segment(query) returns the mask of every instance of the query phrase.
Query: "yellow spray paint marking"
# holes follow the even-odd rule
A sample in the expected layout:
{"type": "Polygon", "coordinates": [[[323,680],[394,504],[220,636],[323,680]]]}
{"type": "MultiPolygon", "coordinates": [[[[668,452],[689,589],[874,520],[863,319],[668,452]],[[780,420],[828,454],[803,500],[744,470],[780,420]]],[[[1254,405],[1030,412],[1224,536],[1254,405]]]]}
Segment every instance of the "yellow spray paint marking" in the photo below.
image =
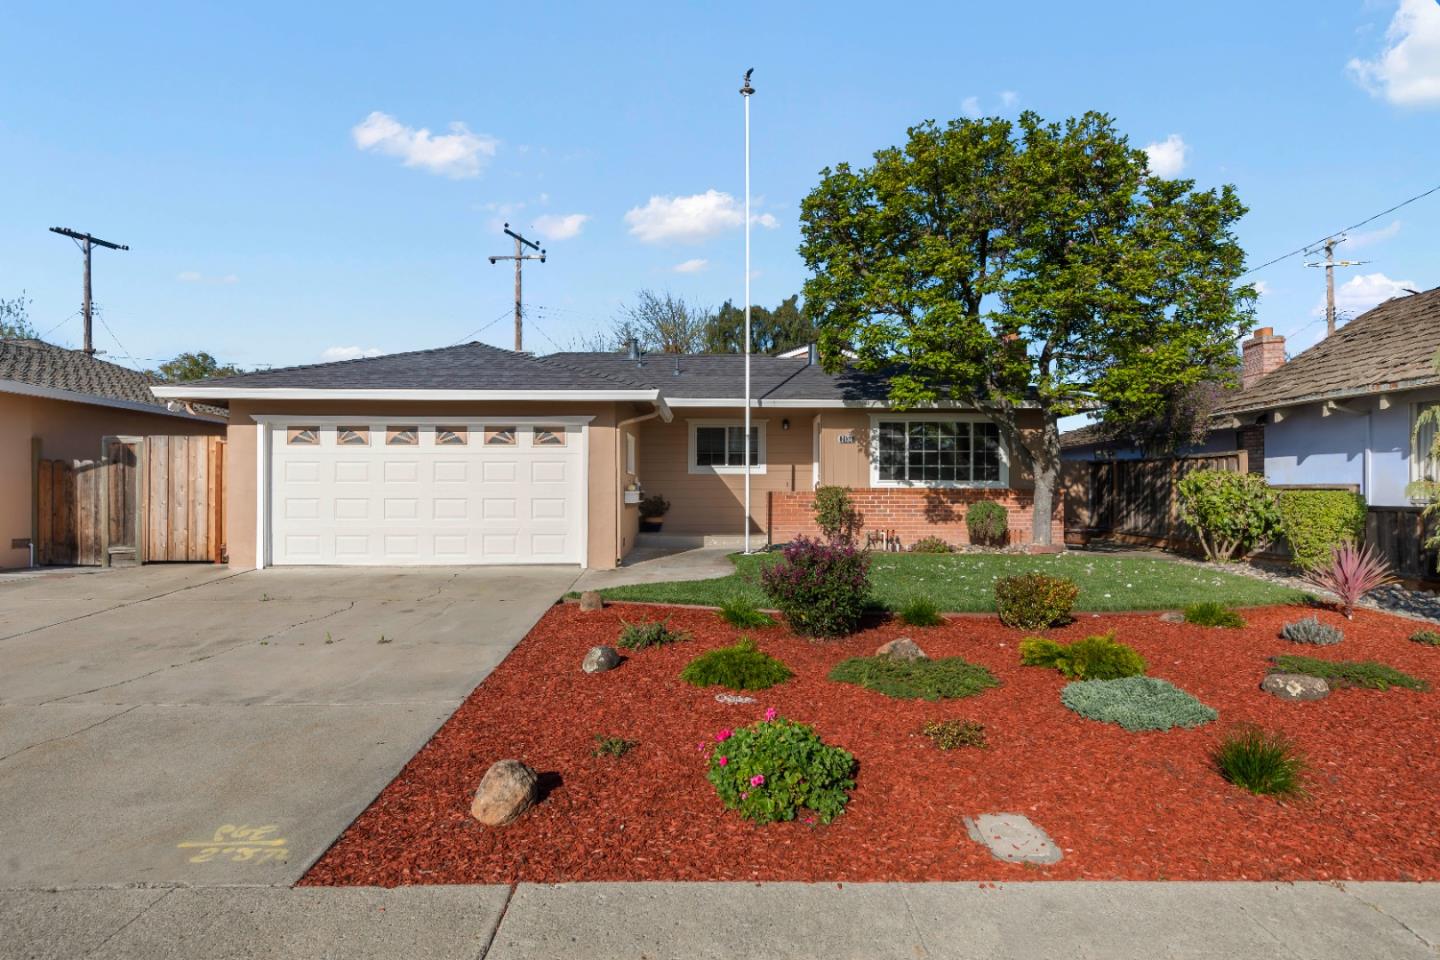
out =
{"type": "Polygon", "coordinates": [[[289,855],[285,839],[272,836],[279,829],[275,824],[259,826],[225,824],[216,830],[212,839],[201,841],[186,841],[178,844],[178,849],[194,849],[200,851],[188,859],[192,863],[205,863],[220,859],[235,863],[263,863],[271,861],[284,861],[289,855]]]}

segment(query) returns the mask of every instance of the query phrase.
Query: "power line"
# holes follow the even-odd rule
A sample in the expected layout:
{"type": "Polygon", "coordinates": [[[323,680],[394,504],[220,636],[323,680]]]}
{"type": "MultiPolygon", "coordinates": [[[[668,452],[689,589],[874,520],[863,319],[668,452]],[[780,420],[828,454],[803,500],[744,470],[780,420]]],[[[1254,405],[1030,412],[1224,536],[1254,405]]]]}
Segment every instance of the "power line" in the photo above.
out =
{"type": "Polygon", "coordinates": [[[522,321],[523,314],[522,303],[522,275],[523,265],[526,260],[538,260],[541,264],[546,262],[546,251],[534,242],[511,230],[507,222],[504,226],[504,233],[514,239],[514,255],[496,255],[488,257],[490,264],[494,265],[500,260],[514,260],[514,322],[515,352],[523,351],[522,321]],[[525,247],[534,250],[537,254],[525,254],[525,247]]]}
{"type": "Polygon", "coordinates": [[[56,330],[81,314],[81,310],[77,310],[60,321],[38,338],[43,340],[56,330]]]}
{"type": "Polygon", "coordinates": [[[507,308],[506,310],[487,323],[467,334],[450,344],[451,347],[471,340],[487,329],[506,317],[511,315],[511,310],[507,308]]]}
{"type": "Polygon", "coordinates": [[[531,324],[541,335],[546,341],[550,343],[557,353],[564,352],[563,348],[538,325],[532,317],[531,324]]]}
{"type": "Polygon", "coordinates": [[[1242,273],[1240,277],[1246,276],[1294,256],[1306,253],[1336,236],[1366,225],[1423,198],[1440,191],[1440,183],[1438,185],[1354,224],[1328,234],[1315,241],[1263,263],[1242,273]]]}

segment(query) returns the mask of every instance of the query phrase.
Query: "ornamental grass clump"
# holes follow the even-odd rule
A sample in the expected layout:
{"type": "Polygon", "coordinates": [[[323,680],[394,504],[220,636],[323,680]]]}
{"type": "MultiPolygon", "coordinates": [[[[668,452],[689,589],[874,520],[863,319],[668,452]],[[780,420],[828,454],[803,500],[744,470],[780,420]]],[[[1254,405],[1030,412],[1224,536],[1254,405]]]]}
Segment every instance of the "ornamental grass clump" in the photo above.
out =
{"type": "Polygon", "coordinates": [[[1410,635],[1409,640],[1415,643],[1432,647],[1440,647],[1440,632],[1432,630],[1421,630],[1410,635]]]}
{"type": "Polygon", "coordinates": [[[1087,637],[1067,645],[1040,636],[1021,640],[1019,647],[1022,665],[1055,667],[1064,677],[1083,680],[1104,680],[1143,675],[1147,666],[1143,657],[1131,647],[1115,640],[1114,632],[1087,637]]]}
{"type": "Polygon", "coordinates": [[[753,602],[742,596],[734,596],[725,600],[718,611],[720,618],[733,627],[744,629],[756,629],[773,626],[775,622],[773,618],[759,609],[753,602]]]}
{"type": "Polygon", "coordinates": [[[1068,618],[1079,595],[1079,586],[1068,578],[1052,576],[1037,571],[998,579],[995,584],[995,597],[998,616],[1006,626],[1022,629],[1044,629],[1068,618]]]}
{"type": "Polygon", "coordinates": [[[1284,655],[1271,658],[1276,672],[1305,674],[1322,678],[1331,686],[1358,687],[1383,691],[1395,688],[1423,691],[1430,689],[1428,683],[1385,664],[1374,661],[1333,661],[1303,656],[1284,655]]]}
{"type": "Polygon", "coordinates": [[[1343,638],[1343,633],[1339,628],[1320,622],[1317,617],[1313,616],[1285,624],[1281,631],[1281,637],[1292,642],[1321,646],[1338,644],[1343,638]]]}
{"type": "Polygon", "coordinates": [[[806,636],[827,638],[848,635],[858,627],[867,605],[870,593],[869,556],[847,541],[827,542],[801,537],[783,548],[782,559],[761,571],[761,587],[795,633],[806,636]]]}
{"type": "Polygon", "coordinates": [[[1194,625],[1235,629],[1243,628],[1246,624],[1240,614],[1221,603],[1213,601],[1204,601],[1186,607],[1183,612],[1185,622],[1194,625]]]}
{"type": "Polygon", "coordinates": [[[1346,619],[1353,619],[1354,608],[1370,591],[1397,581],[1387,561],[1368,543],[1362,548],[1348,542],[1334,549],[1328,561],[1306,572],[1306,580],[1323,590],[1336,595],[1346,619]]]}
{"type": "Polygon", "coordinates": [[[736,645],[710,651],[698,657],[685,667],[679,676],[683,681],[697,687],[722,686],[732,690],[762,690],[786,681],[793,677],[793,672],[778,660],[759,650],[753,640],[743,636],[736,645]]]}
{"type": "Polygon", "coordinates": [[[886,656],[851,658],[840,662],[830,672],[829,679],[836,682],[855,684],[896,699],[923,699],[929,701],[969,697],[1001,684],[986,668],[955,657],[933,659],[901,660],[886,656]]]}
{"type": "Polygon", "coordinates": [[[1063,705],[1088,719],[1117,724],[1128,731],[1168,730],[1175,727],[1192,728],[1214,721],[1218,713],[1189,694],[1158,678],[1135,676],[1110,680],[1087,680],[1070,683],[1062,691],[1061,698],[1063,705]]]}
{"type": "Polygon", "coordinates": [[[917,627],[930,627],[942,625],[945,621],[934,601],[927,597],[917,596],[908,599],[902,603],[898,613],[899,619],[907,625],[917,627]]]}
{"type": "Polygon", "coordinates": [[[725,806],[757,824],[794,820],[806,811],[822,823],[829,823],[843,812],[854,784],[855,757],[844,749],[825,744],[810,726],[779,717],[771,707],[763,720],[738,730],[723,729],[716,733],[714,746],[710,749],[708,778],[725,806]]]}
{"type": "Polygon", "coordinates": [[[690,639],[686,631],[670,629],[668,620],[632,624],[622,620],[622,631],[616,642],[621,648],[639,650],[654,646],[661,646],[690,639]]]}
{"type": "Polygon", "coordinates": [[[1254,794],[1284,797],[1303,794],[1301,779],[1306,767],[1305,761],[1291,740],[1279,732],[1269,733],[1253,726],[1243,726],[1225,738],[1214,751],[1212,758],[1223,777],[1228,781],[1254,794]]]}
{"type": "Polygon", "coordinates": [[[946,719],[935,721],[929,721],[922,728],[921,733],[932,741],[936,748],[946,751],[965,747],[984,748],[987,744],[984,724],[971,720],[946,719]]]}
{"type": "Polygon", "coordinates": [[[1008,538],[1008,514],[1004,506],[994,501],[977,501],[966,512],[965,520],[971,543],[979,545],[1001,546],[1005,544],[1008,538]]]}

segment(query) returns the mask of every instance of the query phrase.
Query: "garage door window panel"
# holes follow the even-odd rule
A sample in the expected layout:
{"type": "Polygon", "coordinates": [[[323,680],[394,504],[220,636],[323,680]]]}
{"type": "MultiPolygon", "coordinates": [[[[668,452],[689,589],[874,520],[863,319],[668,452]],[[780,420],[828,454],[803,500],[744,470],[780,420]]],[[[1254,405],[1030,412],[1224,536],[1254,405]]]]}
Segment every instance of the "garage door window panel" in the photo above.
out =
{"type": "Polygon", "coordinates": [[[296,446],[316,446],[320,444],[319,426],[296,426],[287,428],[287,445],[296,446]]]}
{"type": "Polygon", "coordinates": [[[517,428],[513,426],[486,427],[484,443],[488,446],[512,446],[517,444],[517,428]]]}
{"type": "Polygon", "coordinates": [[[414,446],[419,444],[419,428],[415,425],[407,426],[388,426],[386,434],[386,445],[391,446],[414,446]]]}
{"type": "Polygon", "coordinates": [[[336,430],[337,444],[341,446],[368,446],[370,441],[370,430],[368,426],[338,426],[336,430]]]}
{"type": "Polygon", "coordinates": [[[435,442],[437,446],[464,446],[468,444],[468,427],[457,425],[449,425],[447,426],[436,426],[435,431],[435,442]]]}

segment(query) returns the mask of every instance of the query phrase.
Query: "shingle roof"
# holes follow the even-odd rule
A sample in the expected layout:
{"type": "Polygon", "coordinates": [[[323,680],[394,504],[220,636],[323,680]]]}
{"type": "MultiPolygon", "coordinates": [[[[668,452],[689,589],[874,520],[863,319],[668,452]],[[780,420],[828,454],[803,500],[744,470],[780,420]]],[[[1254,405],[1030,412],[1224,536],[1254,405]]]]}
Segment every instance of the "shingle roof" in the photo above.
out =
{"type": "MultiPolygon", "coordinates": [[[[637,361],[622,353],[559,353],[546,358],[598,370],[613,372],[660,390],[669,399],[734,399],[743,395],[744,357],[739,354],[648,354],[637,361]]],[[[885,400],[888,388],[884,377],[847,372],[831,375],[802,357],[751,356],[751,395],[763,401],[796,400],[885,400]]]]}
{"type": "Polygon", "coordinates": [[[1221,413],[1251,412],[1323,400],[1387,392],[1440,383],[1433,361],[1440,346],[1440,287],[1422,293],[1392,299],[1357,317],[1333,334],[1269,374],[1252,387],[1234,394],[1219,408],[1221,413]]]}
{"type": "MultiPolygon", "coordinates": [[[[117,401],[154,407],[158,413],[170,413],[164,401],[156,398],[148,387],[161,381],[153,375],[102,360],[79,351],[32,339],[0,339],[0,381],[12,381],[35,387],[64,391],[95,398],[98,402],[117,401]]],[[[202,412],[223,415],[225,411],[208,408],[202,412]]]]}
{"type": "Polygon", "coordinates": [[[1060,435],[1060,444],[1062,449],[1069,449],[1105,442],[1108,438],[1102,424],[1096,423],[1090,423],[1075,429],[1065,432],[1060,435]]]}

